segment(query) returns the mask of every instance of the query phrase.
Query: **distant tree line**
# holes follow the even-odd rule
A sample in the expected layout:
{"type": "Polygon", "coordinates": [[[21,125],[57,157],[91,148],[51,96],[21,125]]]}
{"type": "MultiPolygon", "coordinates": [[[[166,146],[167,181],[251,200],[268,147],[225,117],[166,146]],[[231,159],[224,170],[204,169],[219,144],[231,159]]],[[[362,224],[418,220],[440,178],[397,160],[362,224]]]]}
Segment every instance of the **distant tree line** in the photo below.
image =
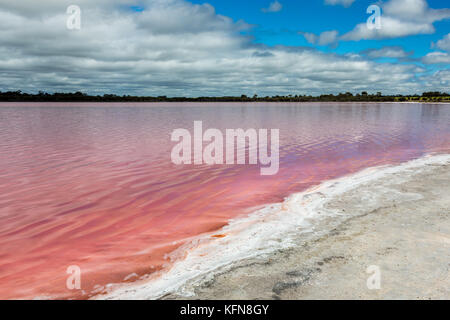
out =
{"type": "Polygon", "coordinates": [[[318,96],[304,95],[270,96],[260,97],[256,94],[250,97],[246,95],[236,96],[208,97],[197,97],[193,98],[183,97],[175,97],[159,96],[155,97],[149,96],[138,96],[106,94],[102,95],[89,95],[81,92],[69,93],[54,93],[52,94],[40,91],[36,94],[25,93],[21,91],[0,92],[0,101],[5,102],[334,102],[348,102],[352,101],[355,102],[362,101],[360,102],[419,101],[430,101],[437,102],[450,101],[450,94],[442,92],[425,92],[420,95],[384,95],[380,92],[374,94],[370,94],[365,91],[354,95],[350,92],[336,94],[325,94],[318,96]]]}

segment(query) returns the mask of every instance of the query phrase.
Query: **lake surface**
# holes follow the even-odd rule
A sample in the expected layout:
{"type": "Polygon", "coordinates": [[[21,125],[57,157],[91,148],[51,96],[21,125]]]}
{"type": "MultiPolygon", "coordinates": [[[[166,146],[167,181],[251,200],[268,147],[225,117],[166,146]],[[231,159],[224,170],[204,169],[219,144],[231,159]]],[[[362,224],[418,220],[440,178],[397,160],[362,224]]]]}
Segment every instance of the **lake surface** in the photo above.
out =
{"type": "Polygon", "coordinates": [[[367,167],[404,162],[431,152],[450,153],[450,104],[424,104],[315,103],[293,104],[115,104],[13,104],[1,103],[0,111],[0,298],[65,297],[86,298],[97,285],[123,281],[130,274],[144,275],[158,270],[168,262],[166,255],[193,237],[222,228],[231,219],[247,214],[255,207],[281,201],[290,194],[304,190],[323,181],[356,172],[367,167]],[[170,141],[173,129],[184,128],[193,132],[194,120],[202,120],[204,129],[280,129],[280,168],[277,175],[261,177],[259,165],[173,165],[170,156],[175,142],[170,141]],[[81,268],[82,290],[73,291],[66,289],[67,268],[74,264],[81,268]]]}

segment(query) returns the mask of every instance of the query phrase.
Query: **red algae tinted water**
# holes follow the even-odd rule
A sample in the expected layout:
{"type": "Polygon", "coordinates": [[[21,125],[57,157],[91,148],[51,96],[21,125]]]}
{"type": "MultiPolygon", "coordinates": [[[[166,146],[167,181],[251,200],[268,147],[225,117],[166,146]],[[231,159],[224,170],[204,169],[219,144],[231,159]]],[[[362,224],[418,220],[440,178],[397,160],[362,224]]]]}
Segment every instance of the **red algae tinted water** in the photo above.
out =
{"type": "Polygon", "coordinates": [[[450,149],[450,105],[416,104],[327,104],[165,104],[161,105],[97,104],[70,105],[31,104],[27,105],[1,104],[0,112],[0,299],[46,297],[69,298],[86,298],[96,286],[120,282],[130,274],[145,275],[160,269],[167,262],[166,255],[193,237],[219,229],[230,219],[247,214],[256,206],[282,201],[284,197],[329,179],[356,172],[367,167],[404,162],[431,152],[448,153],[450,149]],[[259,165],[173,165],[170,155],[175,143],[169,139],[173,129],[184,128],[192,132],[195,120],[202,120],[204,129],[280,129],[280,168],[277,175],[261,177],[259,165]],[[67,268],[73,265],[80,266],[83,291],[66,289],[67,268]]]}

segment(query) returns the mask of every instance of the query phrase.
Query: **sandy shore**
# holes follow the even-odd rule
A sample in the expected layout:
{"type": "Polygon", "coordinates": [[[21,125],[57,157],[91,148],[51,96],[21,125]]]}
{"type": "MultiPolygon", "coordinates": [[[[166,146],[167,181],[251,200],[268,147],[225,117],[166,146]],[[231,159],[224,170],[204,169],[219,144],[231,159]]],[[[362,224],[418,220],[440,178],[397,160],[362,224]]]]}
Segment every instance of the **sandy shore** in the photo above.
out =
{"type": "Polygon", "coordinates": [[[395,173],[366,183],[331,200],[326,205],[327,209],[341,211],[340,219],[329,217],[322,221],[321,227],[308,236],[299,235],[294,247],[279,250],[264,257],[247,259],[189,281],[180,292],[189,292],[191,296],[179,293],[166,294],[163,299],[450,299],[450,165],[448,161],[442,164],[427,164],[421,170],[395,173]],[[380,272],[380,289],[368,289],[367,280],[373,273],[367,273],[368,266],[377,266],[380,272]]]}

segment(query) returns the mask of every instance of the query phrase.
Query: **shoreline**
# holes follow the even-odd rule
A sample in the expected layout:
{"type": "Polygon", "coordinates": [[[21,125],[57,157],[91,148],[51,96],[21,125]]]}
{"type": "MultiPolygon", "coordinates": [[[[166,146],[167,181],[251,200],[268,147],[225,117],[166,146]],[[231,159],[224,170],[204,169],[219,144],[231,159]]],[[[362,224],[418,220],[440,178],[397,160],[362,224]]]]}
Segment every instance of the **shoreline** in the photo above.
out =
{"type": "Polygon", "coordinates": [[[422,172],[413,174],[408,177],[399,173],[392,181],[381,180],[372,182],[345,193],[338,199],[331,200],[328,204],[329,208],[355,213],[330,231],[316,238],[304,241],[300,237],[297,246],[276,252],[266,259],[249,259],[236,264],[232,269],[208,275],[195,283],[191,282],[187,285],[193,294],[189,297],[178,294],[166,295],[164,299],[343,299],[450,299],[450,188],[448,184],[450,180],[450,162],[446,164],[429,164],[422,172]],[[370,290],[366,284],[374,266],[380,269],[380,288],[370,290]],[[378,189],[376,202],[369,208],[361,207],[361,199],[378,189]]]}
{"type": "Polygon", "coordinates": [[[106,105],[113,107],[134,107],[157,106],[206,106],[210,105],[219,106],[236,106],[240,105],[253,106],[283,105],[287,106],[313,104],[407,104],[440,105],[450,105],[450,101],[439,102],[429,101],[346,101],[303,101],[299,102],[291,101],[281,101],[277,102],[269,101],[266,102],[262,101],[258,102],[250,101],[238,101],[222,102],[224,101],[214,102],[203,101],[196,102],[184,101],[178,102],[174,101],[156,102],[73,102],[0,102],[0,108],[6,108],[17,107],[21,108],[32,107],[56,107],[64,105],[67,107],[92,107],[106,105]]]}
{"type": "MultiPolygon", "coordinates": [[[[274,299],[342,298],[331,294],[341,292],[341,286],[323,291],[323,286],[316,287],[320,294],[298,294],[298,290],[306,288],[310,283],[320,281],[325,277],[344,279],[355,274],[356,270],[343,272],[338,266],[347,264],[349,254],[357,245],[348,245],[348,241],[359,239],[357,234],[364,234],[370,238],[371,234],[362,232],[360,220],[373,219],[372,225],[388,225],[386,218],[379,218],[390,215],[374,214],[380,211],[393,209],[383,204],[392,201],[396,211],[402,211],[408,206],[419,201],[429,202],[429,193],[441,191],[440,200],[446,213],[441,217],[444,229],[441,258],[448,261],[449,207],[448,185],[450,162],[450,155],[427,156],[395,166],[370,168],[349,176],[326,182],[305,192],[289,196],[284,203],[270,205],[253,213],[249,217],[233,221],[219,232],[224,234],[224,238],[214,239],[204,237],[176,251],[173,257],[179,259],[167,273],[161,275],[157,278],[148,279],[127,285],[111,285],[108,293],[94,297],[94,299],[274,299]],[[422,193],[408,189],[414,179],[422,193]],[[338,247],[329,252],[316,252],[324,246],[338,247]],[[364,206],[361,206],[361,194],[365,197],[364,206]],[[335,270],[325,269],[332,266],[335,270]],[[186,256],[179,260],[181,254],[186,256]],[[292,259],[297,262],[293,265],[292,259]]],[[[373,236],[372,246],[381,245],[390,233],[380,238],[373,236]]],[[[401,250],[392,245],[385,248],[389,254],[398,255],[401,250]]],[[[367,298],[360,291],[368,291],[364,282],[364,288],[352,292],[360,292],[355,298],[367,298]]],[[[367,276],[364,269],[359,272],[359,280],[367,276]]],[[[440,261],[438,270],[445,264],[448,279],[448,265],[440,261]]],[[[372,234],[388,232],[374,228],[372,234]]],[[[447,290],[438,297],[450,297],[447,290]]],[[[379,255],[369,251],[372,260],[379,255]]],[[[338,280],[328,281],[328,285],[337,284],[338,280]]],[[[425,209],[417,217],[428,214],[425,209]]],[[[358,261],[365,261],[363,253],[358,261]]],[[[436,204],[431,201],[427,208],[436,204]]],[[[345,284],[353,282],[346,279],[345,284]]],[[[417,225],[422,226],[422,222],[418,221],[417,225]]],[[[380,298],[389,298],[388,294],[380,298]]],[[[400,216],[399,221],[405,223],[400,216]]]]}

